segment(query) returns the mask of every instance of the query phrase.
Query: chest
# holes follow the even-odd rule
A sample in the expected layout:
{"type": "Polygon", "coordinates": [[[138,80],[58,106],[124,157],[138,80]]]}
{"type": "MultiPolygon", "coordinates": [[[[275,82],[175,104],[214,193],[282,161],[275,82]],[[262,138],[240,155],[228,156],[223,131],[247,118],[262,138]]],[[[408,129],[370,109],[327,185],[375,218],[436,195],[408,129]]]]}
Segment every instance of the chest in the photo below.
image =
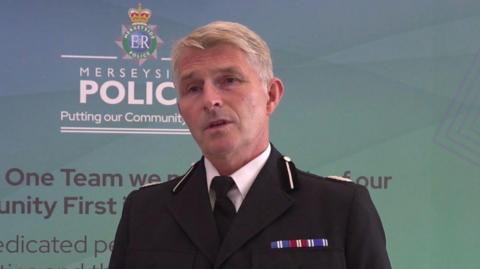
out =
{"type": "MultiPolygon", "coordinates": [[[[328,210],[310,210],[306,207],[300,209],[292,208],[259,230],[242,245],[229,254],[228,258],[218,267],[231,269],[240,268],[261,268],[265,269],[274,268],[278,269],[287,268],[327,268],[331,269],[340,268],[345,268],[344,254],[345,224],[343,218],[329,216],[328,210]],[[308,243],[307,240],[324,240],[322,244],[308,243]]],[[[189,268],[201,269],[214,268],[214,262],[208,259],[201,247],[196,244],[191,234],[185,232],[170,214],[160,214],[156,214],[144,219],[138,218],[132,221],[133,228],[130,232],[129,256],[127,260],[128,268],[174,268],[178,269],[189,268]]],[[[201,232],[205,223],[200,220],[195,224],[201,232]]],[[[242,229],[242,225],[236,228],[242,229]]],[[[208,227],[204,227],[206,231],[208,227]]]]}

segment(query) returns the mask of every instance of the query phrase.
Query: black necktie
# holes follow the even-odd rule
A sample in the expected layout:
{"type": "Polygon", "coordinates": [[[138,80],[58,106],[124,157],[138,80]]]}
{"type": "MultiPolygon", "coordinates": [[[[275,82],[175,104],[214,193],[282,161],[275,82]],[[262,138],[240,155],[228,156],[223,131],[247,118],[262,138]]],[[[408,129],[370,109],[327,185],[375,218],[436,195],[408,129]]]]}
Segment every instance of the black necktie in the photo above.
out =
{"type": "Polygon", "coordinates": [[[235,184],[232,178],[227,176],[217,176],[212,179],[211,187],[215,192],[215,201],[213,214],[215,219],[221,242],[222,241],[227,232],[234,217],[236,212],[233,204],[226,194],[235,184]]]}

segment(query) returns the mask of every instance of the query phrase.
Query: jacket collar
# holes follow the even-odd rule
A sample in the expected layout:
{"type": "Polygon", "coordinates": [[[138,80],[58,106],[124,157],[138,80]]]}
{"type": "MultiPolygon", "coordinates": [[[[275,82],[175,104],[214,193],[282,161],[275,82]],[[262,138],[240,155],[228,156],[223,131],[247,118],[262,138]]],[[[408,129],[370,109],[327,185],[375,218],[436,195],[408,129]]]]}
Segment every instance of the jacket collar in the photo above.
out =
{"type": "Polygon", "coordinates": [[[287,179],[281,177],[284,167],[279,166],[279,161],[282,157],[280,153],[272,146],[272,151],[265,165],[261,170],[241,206],[219,250],[215,264],[215,268],[219,268],[231,255],[286,211],[293,203],[293,198],[284,191],[282,181],[287,179]]]}
{"type": "Polygon", "coordinates": [[[199,249],[213,264],[215,261],[220,243],[209,199],[205,174],[205,170],[202,159],[193,166],[193,169],[181,183],[174,192],[175,193],[169,207],[175,219],[188,236],[199,249]]]}
{"type": "Polygon", "coordinates": [[[175,194],[170,205],[170,209],[175,219],[193,242],[206,257],[218,268],[236,251],[286,211],[293,203],[293,199],[287,192],[286,186],[288,181],[286,177],[286,165],[282,156],[273,146],[269,158],[255,180],[232,223],[230,229],[221,245],[218,235],[209,199],[205,174],[203,159],[196,163],[188,175],[184,176],[181,183],[177,184],[175,194]]]}

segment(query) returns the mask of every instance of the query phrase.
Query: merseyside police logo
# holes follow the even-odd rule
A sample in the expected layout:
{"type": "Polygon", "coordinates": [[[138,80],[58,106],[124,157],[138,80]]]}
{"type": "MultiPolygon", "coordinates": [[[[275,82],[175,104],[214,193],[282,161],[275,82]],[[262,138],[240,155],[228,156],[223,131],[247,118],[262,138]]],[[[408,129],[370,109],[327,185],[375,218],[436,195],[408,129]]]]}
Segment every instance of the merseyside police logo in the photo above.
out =
{"type": "Polygon", "coordinates": [[[152,13],[149,9],[144,9],[141,4],[138,4],[137,8],[133,8],[129,9],[128,14],[132,24],[128,27],[122,24],[122,35],[116,40],[116,44],[124,51],[123,59],[132,59],[137,61],[140,66],[149,59],[157,59],[157,51],[163,42],[156,33],[157,29],[157,25],[147,25],[152,13]]]}

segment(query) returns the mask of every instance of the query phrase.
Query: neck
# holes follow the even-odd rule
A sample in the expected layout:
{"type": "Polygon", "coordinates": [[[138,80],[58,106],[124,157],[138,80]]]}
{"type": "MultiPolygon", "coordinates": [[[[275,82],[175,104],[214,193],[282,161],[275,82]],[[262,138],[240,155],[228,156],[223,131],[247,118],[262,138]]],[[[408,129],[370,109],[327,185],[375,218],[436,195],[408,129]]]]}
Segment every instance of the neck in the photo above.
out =
{"type": "Polygon", "coordinates": [[[240,154],[236,152],[231,152],[226,154],[210,156],[205,156],[213,165],[218,171],[221,176],[227,176],[232,174],[239,169],[260,155],[268,146],[268,141],[248,152],[244,152],[240,154]]]}

